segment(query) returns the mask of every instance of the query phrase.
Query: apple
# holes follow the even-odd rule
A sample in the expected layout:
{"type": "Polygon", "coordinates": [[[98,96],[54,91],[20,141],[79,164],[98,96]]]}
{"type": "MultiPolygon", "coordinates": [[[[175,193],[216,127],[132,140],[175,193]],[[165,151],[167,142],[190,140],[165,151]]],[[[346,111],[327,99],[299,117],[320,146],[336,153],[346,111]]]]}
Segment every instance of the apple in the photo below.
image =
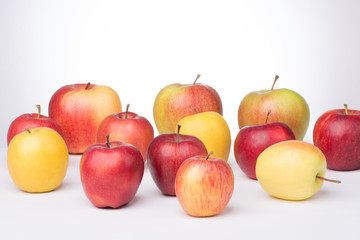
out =
{"type": "Polygon", "coordinates": [[[360,111],[356,110],[348,110],[345,103],[345,109],[339,109],[327,111],[319,117],[315,124],[313,132],[313,139],[314,145],[318,147],[324,154],[327,160],[327,166],[329,169],[345,171],[359,169],[360,167],[360,111]]]}
{"type": "Polygon", "coordinates": [[[69,156],[68,155],[68,150],[65,142],[59,133],[52,129],[47,127],[39,127],[41,128],[28,129],[24,132],[17,134],[11,141],[8,148],[7,157],[8,170],[12,180],[18,188],[26,192],[38,193],[51,191],[55,189],[60,185],[66,174],[69,156]]]}
{"type": "Polygon", "coordinates": [[[118,95],[112,88],[105,86],[101,86],[88,83],[89,84],[76,84],[63,86],[55,92],[50,101],[49,106],[49,117],[55,120],[60,126],[63,132],[64,139],[67,144],[70,153],[82,153],[90,146],[96,143],[96,139],[99,125],[104,118],[111,114],[121,112],[121,103],[118,95]]]}
{"type": "Polygon", "coordinates": [[[7,144],[9,147],[9,144],[13,137],[18,134],[22,132],[26,131],[26,129],[31,129],[41,127],[46,127],[51,128],[57,132],[61,135],[62,135],[62,131],[60,127],[55,121],[48,117],[43,115],[41,115],[41,109],[40,105],[36,105],[37,109],[38,109],[38,113],[24,114],[18,117],[10,124],[7,135],[7,144]]]}
{"type": "Polygon", "coordinates": [[[302,140],[304,137],[309,125],[310,113],[308,105],[303,97],[294,91],[287,89],[274,89],[274,85],[279,77],[276,75],[274,82],[270,90],[253,91],[246,95],[241,102],[238,111],[238,120],[239,128],[250,125],[263,124],[263,117],[270,108],[272,112],[268,122],[282,122],[286,124],[291,128],[295,135],[297,140],[302,140]]]}
{"type": "Polygon", "coordinates": [[[196,83],[201,74],[198,74],[193,84],[181,84],[177,83],[166,86],[160,91],[156,97],[153,109],[153,113],[156,126],[160,134],[169,133],[176,133],[177,122],[185,117],[194,114],[194,108],[197,108],[198,112],[216,111],[221,115],[223,112],[221,99],[217,92],[211,87],[204,84],[196,83]]]}
{"type": "Polygon", "coordinates": [[[150,144],[148,154],[148,165],[152,178],[161,192],[167,195],[175,195],[175,178],[179,167],[188,158],[198,155],[207,155],[208,153],[204,144],[197,138],[193,136],[180,134],[180,126],[179,124],[177,134],[162,134],[156,137],[150,144]]]}
{"type": "Polygon", "coordinates": [[[215,112],[203,112],[201,113],[197,113],[193,115],[185,117],[177,123],[182,126],[182,134],[191,135],[195,136],[201,140],[204,144],[208,152],[213,151],[213,157],[220,158],[227,161],[229,156],[231,144],[231,137],[230,130],[225,120],[219,113],[215,112]]]}
{"type": "Polygon", "coordinates": [[[116,141],[110,143],[108,134],[106,143],[95,144],[86,149],[80,160],[80,173],[81,181],[85,194],[92,204],[99,208],[104,208],[108,207],[113,208],[117,208],[130,202],[134,197],[142,180],[144,172],[144,162],[140,151],[132,145],[116,141]]]}
{"type": "Polygon", "coordinates": [[[231,198],[234,188],[234,177],[233,172],[229,164],[223,160],[218,158],[209,157],[212,153],[212,152],[205,156],[196,156],[189,158],[183,162],[178,171],[176,176],[175,185],[176,194],[181,206],[187,214],[196,217],[203,217],[216,215],[222,211],[227,205],[231,198]]]}
{"type": "Polygon", "coordinates": [[[255,166],[256,168],[256,161],[261,152],[270,146],[274,144],[282,141],[291,140],[295,140],[295,136],[291,129],[285,123],[277,122],[267,123],[270,112],[269,110],[265,122],[265,124],[253,125],[243,127],[239,132],[235,140],[234,147],[234,152],[235,158],[237,163],[241,169],[249,178],[256,179],[255,166]]]}
{"type": "Polygon", "coordinates": [[[321,150],[312,144],[296,140],[290,140],[277,143],[264,150],[258,157],[256,165],[256,176],[262,188],[271,195],[277,198],[288,200],[303,200],[309,198],[319,191],[323,183],[323,180],[329,180],[324,177],[326,169],[326,159],[321,150]]]}
{"type": "Polygon", "coordinates": [[[97,138],[97,143],[102,143],[106,142],[106,135],[110,135],[110,141],[118,141],[128,143],[134,145],[141,153],[144,161],[146,161],[147,157],[148,148],[151,142],[154,138],[154,132],[153,128],[151,124],[147,119],[136,114],[128,111],[129,107],[129,103],[126,108],[126,112],[112,114],[106,117],[100,124],[98,129],[97,138]]]}

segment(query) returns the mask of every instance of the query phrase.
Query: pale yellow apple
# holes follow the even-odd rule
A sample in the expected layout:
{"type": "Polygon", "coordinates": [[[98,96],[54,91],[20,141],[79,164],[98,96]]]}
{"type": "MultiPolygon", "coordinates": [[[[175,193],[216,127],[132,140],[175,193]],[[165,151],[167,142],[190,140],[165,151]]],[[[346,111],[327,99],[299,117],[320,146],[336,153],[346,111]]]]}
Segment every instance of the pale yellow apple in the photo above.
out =
{"type": "Polygon", "coordinates": [[[177,125],[181,125],[181,134],[197,136],[195,137],[199,138],[203,142],[208,152],[213,152],[213,157],[222,159],[226,161],[228,160],[231,144],[231,137],[230,130],[225,120],[219,113],[215,112],[203,112],[182,118],[177,125]]]}
{"type": "Polygon", "coordinates": [[[310,197],[319,191],[324,181],[320,179],[316,176],[324,177],[326,169],[326,159],[322,151],[312,144],[296,140],[290,140],[275,144],[264,150],[258,157],[256,167],[256,176],[262,188],[271,195],[278,198],[288,200],[303,200],[310,197]]]}
{"type": "Polygon", "coordinates": [[[26,131],[15,136],[11,141],[8,148],[7,158],[8,168],[11,177],[16,186],[22,190],[28,192],[47,192],[53,190],[59,186],[64,178],[67,170],[68,162],[68,150],[65,142],[61,136],[55,130],[45,127],[41,127],[26,131]]]}

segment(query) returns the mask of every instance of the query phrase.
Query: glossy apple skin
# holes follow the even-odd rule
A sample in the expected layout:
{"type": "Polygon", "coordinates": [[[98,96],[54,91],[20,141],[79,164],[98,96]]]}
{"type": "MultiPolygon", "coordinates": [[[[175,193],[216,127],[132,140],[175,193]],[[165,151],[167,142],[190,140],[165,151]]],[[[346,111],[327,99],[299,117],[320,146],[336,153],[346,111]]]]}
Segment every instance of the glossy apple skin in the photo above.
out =
{"type": "Polygon", "coordinates": [[[147,119],[129,111],[125,120],[126,112],[122,112],[110,115],[103,120],[99,126],[98,130],[97,139],[98,143],[106,143],[106,136],[108,133],[110,141],[118,141],[128,143],[134,145],[141,153],[144,161],[146,161],[147,157],[148,148],[151,142],[154,138],[154,132],[153,128],[151,124],[147,119]]]}
{"type": "Polygon", "coordinates": [[[348,115],[346,115],[344,109],[337,109],[335,110],[331,110],[326,112],[319,117],[315,124],[313,132],[313,139],[314,145],[321,149],[327,160],[327,167],[330,169],[342,171],[354,170],[360,168],[360,111],[354,110],[348,110],[348,115]]]}
{"type": "Polygon", "coordinates": [[[196,217],[204,217],[216,215],[222,211],[227,205],[231,198],[234,187],[234,176],[231,168],[228,163],[221,159],[217,158],[209,158],[207,161],[205,156],[195,156],[184,161],[177,172],[175,186],[177,198],[185,212],[190,215],[196,217]]]}
{"type": "Polygon", "coordinates": [[[304,98],[294,91],[287,89],[275,89],[273,90],[265,90],[252,92],[246,95],[241,102],[238,111],[238,120],[239,128],[250,125],[263,124],[269,110],[271,110],[268,120],[268,123],[273,122],[282,122],[286,124],[291,128],[295,135],[297,140],[302,140],[304,137],[308,128],[310,117],[310,112],[309,107],[304,98]]]}
{"type": "Polygon", "coordinates": [[[155,100],[153,111],[154,118],[156,126],[160,134],[169,133],[174,133],[178,122],[184,117],[195,114],[195,107],[198,113],[210,111],[218,112],[221,116],[223,112],[222,103],[219,94],[211,87],[204,84],[197,83],[195,84],[184,84],[186,85],[175,83],[177,84],[172,84],[165,87],[160,91],[155,100]]]}
{"type": "Polygon", "coordinates": [[[144,171],[144,163],[140,152],[132,145],[120,142],[110,142],[110,148],[108,148],[106,144],[96,144],[89,147],[82,156],[80,163],[80,173],[82,185],[85,193],[87,197],[96,207],[101,208],[109,207],[112,208],[117,208],[131,201],[134,197],[142,180],[144,171]]]}
{"type": "Polygon", "coordinates": [[[258,157],[265,149],[274,144],[282,141],[291,140],[295,140],[295,136],[291,129],[286,124],[278,122],[268,123],[269,124],[254,125],[243,127],[239,132],[235,140],[234,147],[234,153],[237,163],[241,169],[249,178],[256,179],[256,175],[255,171],[256,165],[256,161],[258,157]]]}
{"type": "Polygon", "coordinates": [[[52,129],[59,133],[62,137],[62,131],[59,125],[52,119],[46,116],[42,115],[40,115],[38,120],[38,115],[39,114],[35,113],[24,114],[18,117],[10,124],[7,135],[7,144],[8,146],[10,142],[14,136],[22,132],[26,131],[26,129],[31,129],[41,127],[47,127],[52,129]]]}
{"type": "Polygon", "coordinates": [[[85,89],[87,84],[74,84],[65,86],[56,91],[52,97],[49,104],[49,117],[55,120],[60,126],[63,132],[64,139],[67,144],[70,153],[82,153],[90,146],[96,143],[96,139],[99,125],[104,118],[111,114],[121,112],[121,103],[119,97],[115,91],[109,87],[91,84],[87,90],[85,89]]]}
{"type": "Polygon", "coordinates": [[[155,138],[149,146],[148,159],[148,165],[152,178],[161,192],[167,195],[176,195],[175,190],[175,178],[180,165],[188,158],[198,155],[207,155],[207,151],[205,145],[197,138],[193,136],[179,134],[179,141],[177,141],[177,134],[161,134],[155,138]]]}

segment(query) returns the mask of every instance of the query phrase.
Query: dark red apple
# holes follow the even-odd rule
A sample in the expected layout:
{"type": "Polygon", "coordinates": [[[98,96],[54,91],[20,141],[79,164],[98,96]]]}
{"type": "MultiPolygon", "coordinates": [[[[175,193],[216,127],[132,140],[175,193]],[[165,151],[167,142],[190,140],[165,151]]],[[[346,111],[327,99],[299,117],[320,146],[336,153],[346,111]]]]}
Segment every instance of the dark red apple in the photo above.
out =
{"type": "Polygon", "coordinates": [[[97,136],[97,142],[102,143],[106,142],[106,135],[110,135],[110,141],[119,141],[131,144],[135,146],[141,153],[144,161],[146,161],[147,157],[148,148],[151,142],[154,138],[154,132],[153,128],[151,124],[147,119],[136,114],[132,112],[128,112],[129,104],[128,104],[125,112],[118,113],[112,114],[108,116],[100,123],[97,136]]]}
{"type": "Polygon", "coordinates": [[[161,192],[167,195],[176,195],[175,190],[175,178],[179,167],[186,159],[198,155],[207,155],[207,151],[205,145],[197,138],[193,136],[179,134],[180,126],[178,126],[178,132],[173,134],[162,134],[156,137],[150,144],[148,152],[148,165],[152,178],[161,192]]]}
{"type": "MultiPolygon", "coordinates": [[[[267,119],[264,124],[258,125],[252,125],[241,128],[235,140],[234,147],[234,152],[235,158],[238,164],[241,169],[249,178],[256,179],[255,166],[256,168],[256,161],[261,152],[270,146],[281,141],[292,140],[296,139],[294,134],[290,127],[284,123],[278,122],[267,123],[267,119]]],[[[270,112],[269,110],[268,116],[270,112]]]]}
{"type": "Polygon", "coordinates": [[[35,105],[38,109],[38,113],[32,113],[24,114],[18,117],[10,124],[7,135],[7,144],[8,146],[10,142],[14,136],[22,132],[26,131],[26,129],[31,129],[41,127],[47,127],[52,129],[59,133],[62,137],[62,131],[59,125],[52,119],[46,116],[42,115],[41,114],[41,109],[40,105],[35,105]]]}
{"type": "Polygon", "coordinates": [[[314,145],[318,147],[324,154],[327,160],[327,167],[330,169],[343,171],[359,169],[360,167],[360,111],[356,110],[348,110],[345,103],[345,109],[339,109],[327,111],[319,117],[315,124],[313,132],[313,139],[314,145]]]}
{"type": "Polygon", "coordinates": [[[113,208],[117,208],[131,201],[135,195],[142,180],[144,171],[144,162],[140,152],[132,145],[120,142],[111,142],[107,141],[107,143],[99,144],[95,144],[86,149],[80,161],[80,173],[82,185],[85,193],[88,198],[96,207],[103,208],[108,207],[113,208]]]}

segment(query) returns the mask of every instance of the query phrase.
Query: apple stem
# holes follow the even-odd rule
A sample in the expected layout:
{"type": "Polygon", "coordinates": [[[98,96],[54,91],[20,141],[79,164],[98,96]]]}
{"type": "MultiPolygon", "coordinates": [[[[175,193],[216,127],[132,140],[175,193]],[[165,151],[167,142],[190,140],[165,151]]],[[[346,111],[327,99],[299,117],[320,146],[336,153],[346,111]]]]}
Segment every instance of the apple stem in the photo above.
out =
{"type": "Polygon", "coordinates": [[[344,104],[345,110],[345,114],[348,115],[348,105],[346,104],[344,104]]]}
{"type": "Polygon", "coordinates": [[[275,85],[275,84],[279,77],[280,76],[276,75],[272,86],[271,91],[272,91],[275,85]]]}
{"type": "Polygon", "coordinates": [[[125,119],[129,118],[128,117],[128,110],[130,105],[128,103],[126,107],[125,119]]]}
{"type": "Polygon", "coordinates": [[[199,74],[197,74],[197,76],[193,84],[194,85],[195,85],[197,80],[199,79],[201,75],[199,74]]]}
{"type": "Polygon", "coordinates": [[[213,154],[213,152],[212,152],[208,153],[208,154],[205,159],[206,160],[208,160],[209,157],[211,157],[209,156],[213,154]]]}
{"type": "Polygon", "coordinates": [[[36,106],[38,110],[37,120],[38,119],[40,119],[41,110],[41,106],[39,104],[37,105],[36,106]]]}
{"type": "Polygon", "coordinates": [[[91,83],[89,81],[85,88],[85,90],[89,90],[88,89],[91,83]]]}
{"type": "Polygon", "coordinates": [[[179,142],[179,137],[181,125],[178,125],[177,132],[177,142],[179,142]]]}
{"type": "Polygon", "coordinates": [[[322,180],[334,183],[341,183],[341,181],[337,180],[329,179],[324,177],[318,176],[316,176],[317,178],[322,180]]]}
{"type": "Polygon", "coordinates": [[[106,134],[106,142],[107,148],[110,148],[109,138],[109,134],[106,134]]]}
{"type": "Polygon", "coordinates": [[[269,116],[271,112],[271,110],[268,110],[265,122],[265,124],[267,124],[269,116]]]}
{"type": "Polygon", "coordinates": [[[26,130],[28,133],[32,133],[31,132],[27,127],[26,130]]]}
{"type": "Polygon", "coordinates": [[[194,109],[194,110],[195,115],[196,114],[198,113],[197,108],[194,109]]]}

